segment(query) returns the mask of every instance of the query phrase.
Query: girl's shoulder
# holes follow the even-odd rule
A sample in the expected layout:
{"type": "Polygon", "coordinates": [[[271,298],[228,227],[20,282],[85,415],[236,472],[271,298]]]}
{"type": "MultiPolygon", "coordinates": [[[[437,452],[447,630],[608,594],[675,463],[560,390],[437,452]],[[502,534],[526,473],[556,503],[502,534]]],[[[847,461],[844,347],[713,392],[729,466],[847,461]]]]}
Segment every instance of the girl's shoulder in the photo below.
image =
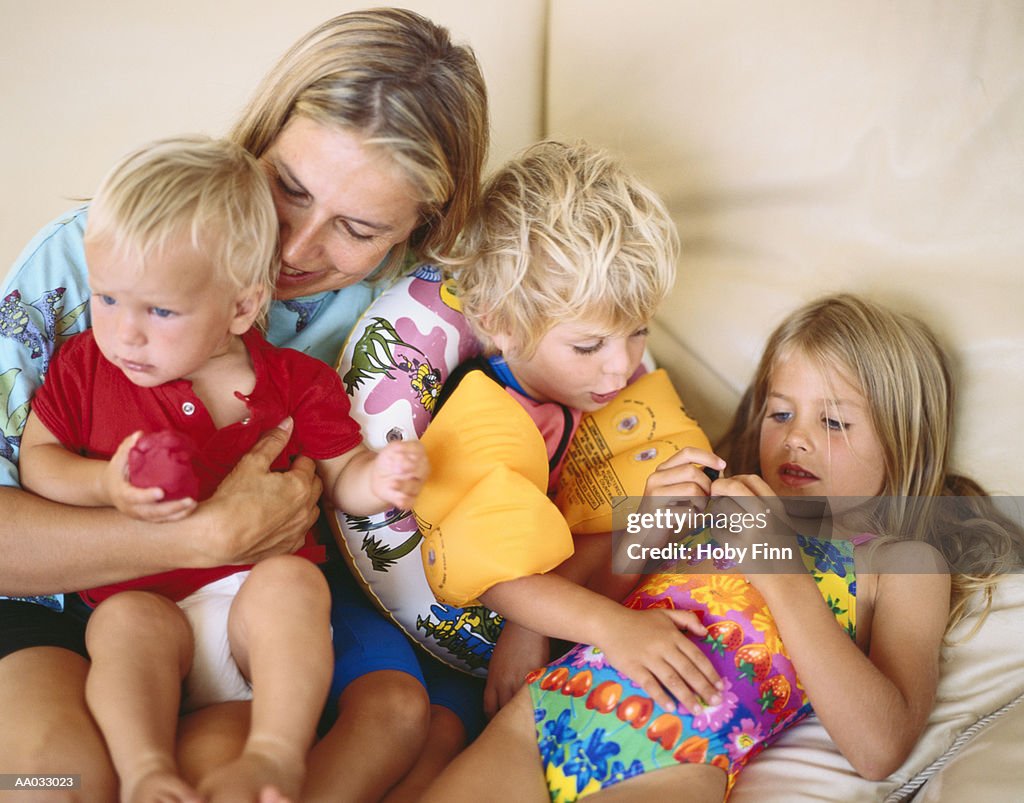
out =
{"type": "Polygon", "coordinates": [[[949,567],[941,552],[930,544],[923,541],[877,537],[855,541],[854,552],[858,567],[858,574],[863,573],[904,575],[921,574],[934,574],[949,575],[949,567]]]}

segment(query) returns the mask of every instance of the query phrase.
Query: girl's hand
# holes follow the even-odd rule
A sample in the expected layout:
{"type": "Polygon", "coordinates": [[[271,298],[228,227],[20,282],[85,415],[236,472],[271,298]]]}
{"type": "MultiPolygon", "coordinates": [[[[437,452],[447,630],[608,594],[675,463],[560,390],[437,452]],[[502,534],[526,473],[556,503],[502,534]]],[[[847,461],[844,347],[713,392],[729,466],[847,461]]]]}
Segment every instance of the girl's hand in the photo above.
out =
{"type": "Polygon", "coordinates": [[[807,572],[799,556],[799,551],[795,536],[797,532],[787,517],[785,507],[780,499],[761,476],[750,474],[714,480],[711,487],[715,513],[725,513],[734,519],[742,515],[752,525],[745,528],[716,534],[716,539],[733,545],[747,548],[744,564],[737,567],[754,587],[764,589],[765,583],[778,582],[779,575],[807,572]],[[755,543],[761,548],[760,557],[755,557],[752,548],[755,543]],[[781,548],[782,552],[765,550],[765,548],[781,548]]]}
{"type": "Polygon", "coordinates": [[[197,503],[194,499],[186,498],[163,502],[164,491],[160,487],[144,488],[137,488],[128,481],[128,454],[143,433],[139,431],[127,437],[119,446],[115,453],[107,463],[102,475],[103,490],[112,505],[122,513],[133,518],[154,523],[175,521],[185,518],[195,510],[197,503]]]}
{"type": "MultiPolygon", "coordinates": [[[[687,446],[659,464],[646,482],[644,494],[636,511],[637,521],[658,521],[648,517],[668,508],[692,509],[700,512],[706,508],[712,488],[711,476],[719,473],[727,466],[723,459],[708,451],[687,446]]],[[[643,549],[660,548],[681,536],[671,528],[663,528],[645,523],[637,537],[619,539],[612,555],[612,566],[615,573],[624,575],[639,574],[654,570],[645,559],[635,559],[630,555],[637,546],[643,549]]]]}
{"type": "Polygon", "coordinates": [[[672,497],[703,511],[712,490],[712,479],[704,469],[719,473],[725,469],[726,463],[723,459],[708,451],[691,447],[686,447],[662,462],[648,478],[644,493],[645,497],[672,497]]]}
{"type": "Polygon", "coordinates": [[[721,702],[722,681],[709,660],[684,631],[703,637],[708,632],[693,612],[667,609],[636,610],[622,607],[605,624],[605,634],[595,646],[604,652],[610,664],[636,683],[657,703],[670,712],[677,710],[676,700],[691,713],[699,713],[702,704],[717,705],[721,702]]]}
{"type": "Polygon", "coordinates": [[[524,684],[526,675],[531,671],[548,663],[550,659],[549,639],[545,636],[506,620],[495,646],[488,668],[484,694],[484,712],[488,718],[493,717],[524,684]]]}
{"type": "Polygon", "coordinates": [[[711,483],[711,495],[718,497],[759,497],[771,500],[777,500],[777,496],[764,479],[758,475],[747,474],[728,477],[718,478],[711,483]]]}
{"type": "Polygon", "coordinates": [[[401,510],[411,509],[429,473],[429,464],[424,447],[418,440],[390,442],[386,447],[378,453],[374,461],[371,477],[371,491],[383,501],[401,510]]]}

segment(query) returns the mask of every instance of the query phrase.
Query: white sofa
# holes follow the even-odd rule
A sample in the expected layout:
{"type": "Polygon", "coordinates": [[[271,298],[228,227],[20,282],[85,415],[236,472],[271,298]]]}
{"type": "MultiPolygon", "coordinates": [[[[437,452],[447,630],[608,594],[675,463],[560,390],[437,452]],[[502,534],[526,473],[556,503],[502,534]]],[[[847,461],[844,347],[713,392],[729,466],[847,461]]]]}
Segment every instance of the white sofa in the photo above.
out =
{"type": "MultiPolygon", "coordinates": [[[[704,0],[410,0],[406,4],[438,20],[476,47],[492,96],[495,163],[539,137],[584,138],[612,149],[662,193],[674,213],[684,243],[679,286],[658,320],[652,349],[712,438],[720,433],[752,370],[765,336],[785,313],[815,295],[838,289],[860,291],[922,316],[939,332],[956,360],[960,389],[955,465],[999,493],[1024,495],[1024,435],[1017,409],[1024,394],[1024,277],[1024,6],[1013,0],[840,0],[836,2],[704,0]]],[[[364,3],[306,0],[275,7],[187,0],[160,5],[113,0],[89,6],[5,3],[0,86],[6,105],[0,135],[0,258],[9,264],[39,226],[91,191],[118,155],[149,138],[186,131],[222,132],[277,54],[314,22],[364,3]]],[[[814,719],[795,728],[749,766],[734,792],[734,801],[882,801],[1024,800],[1024,704],[1013,706],[1024,691],[1024,577],[1003,580],[994,612],[978,635],[944,653],[938,705],[919,747],[893,777],[878,783],[859,780],[814,719]]]]}

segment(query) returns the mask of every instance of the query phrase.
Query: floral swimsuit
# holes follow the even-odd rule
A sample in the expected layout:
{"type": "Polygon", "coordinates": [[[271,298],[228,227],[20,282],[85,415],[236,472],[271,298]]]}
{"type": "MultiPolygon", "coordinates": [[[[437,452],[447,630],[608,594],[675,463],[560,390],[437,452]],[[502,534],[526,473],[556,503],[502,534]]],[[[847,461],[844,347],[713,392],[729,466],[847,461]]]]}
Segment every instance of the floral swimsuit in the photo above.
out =
{"type": "MultiPolygon", "coordinates": [[[[634,609],[671,608],[695,611],[708,629],[707,637],[695,641],[724,680],[721,704],[704,707],[700,714],[666,711],[607,662],[598,648],[580,644],[556,661],[527,677],[534,707],[538,743],[552,801],[573,801],[641,773],[681,763],[707,763],[725,770],[730,791],[741,768],[786,728],[813,712],[764,599],[740,574],[690,574],[651,574],[623,603],[634,609]]],[[[841,627],[854,639],[856,582],[853,564],[854,542],[798,538],[803,559],[841,627]]]]}

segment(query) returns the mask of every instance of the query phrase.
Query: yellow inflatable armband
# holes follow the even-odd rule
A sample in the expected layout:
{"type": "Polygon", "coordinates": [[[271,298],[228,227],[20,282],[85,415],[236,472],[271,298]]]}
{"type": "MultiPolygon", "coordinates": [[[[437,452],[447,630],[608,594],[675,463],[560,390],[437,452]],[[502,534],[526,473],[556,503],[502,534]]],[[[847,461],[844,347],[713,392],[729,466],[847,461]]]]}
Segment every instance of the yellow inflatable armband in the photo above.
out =
{"type": "Polygon", "coordinates": [[[593,534],[613,531],[612,517],[617,505],[624,504],[625,498],[643,495],[646,481],[657,465],[686,446],[710,450],[710,443],[698,424],[688,416],[666,372],[660,369],[644,375],[630,385],[608,405],[595,413],[585,414],[569,449],[561,474],[559,489],[555,502],[574,534],[593,534]]]}
{"type": "Polygon", "coordinates": [[[432,471],[416,503],[415,514],[424,539],[420,549],[428,582],[439,602],[457,606],[474,605],[479,595],[497,583],[553,569],[573,553],[572,538],[563,516],[546,495],[548,480],[548,459],[544,441],[528,413],[499,385],[479,371],[469,372],[421,437],[432,471]]]}

